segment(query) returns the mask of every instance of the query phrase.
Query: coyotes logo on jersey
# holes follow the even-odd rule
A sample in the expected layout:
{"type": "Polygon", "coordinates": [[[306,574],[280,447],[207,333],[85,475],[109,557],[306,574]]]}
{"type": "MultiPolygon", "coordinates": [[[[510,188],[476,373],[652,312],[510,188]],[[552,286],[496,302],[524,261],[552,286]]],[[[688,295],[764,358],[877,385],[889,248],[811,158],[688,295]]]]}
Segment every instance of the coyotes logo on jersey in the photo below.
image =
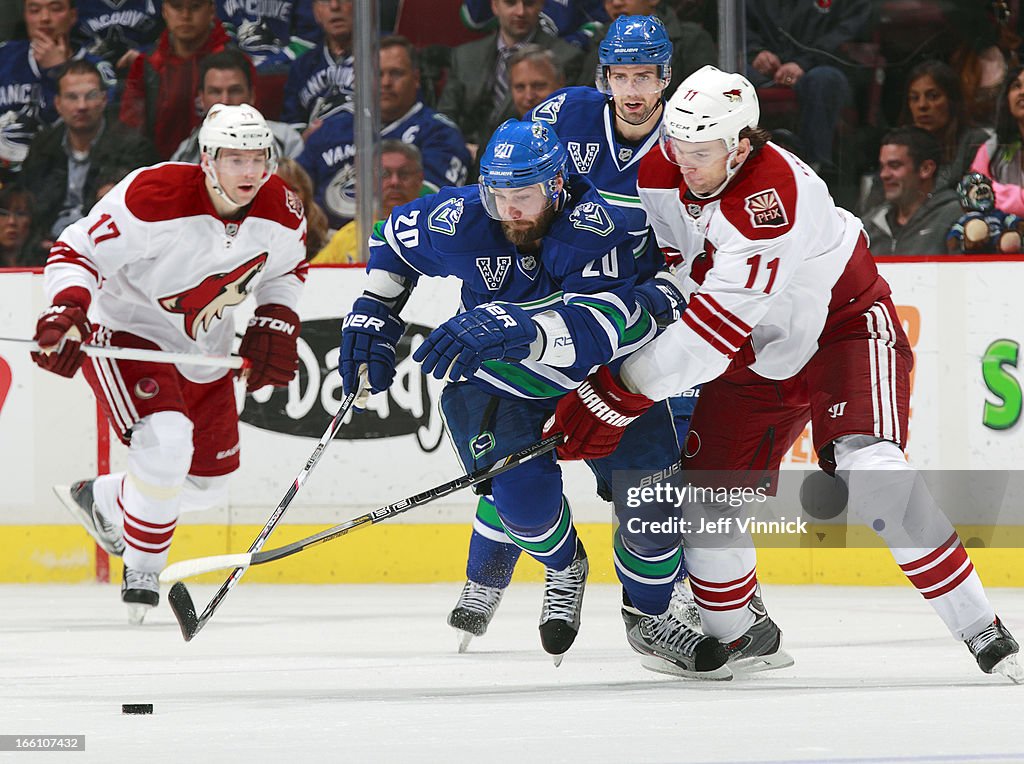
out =
{"type": "Polygon", "coordinates": [[[788,219],[777,191],[773,188],[760,191],[745,198],[744,207],[748,214],[752,225],[756,228],[776,228],[788,225],[788,219]]]}
{"type": "Polygon", "coordinates": [[[196,340],[199,329],[206,331],[215,319],[220,319],[226,309],[242,303],[248,294],[248,287],[251,282],[263,268],[268,258],[268,253],[264,252],[228,272],[214,274],[206,277],[197,285],[170,296],[159,298],[159,305],[169,312],[184,315],[184,330],[191,340],[196,340]]]}

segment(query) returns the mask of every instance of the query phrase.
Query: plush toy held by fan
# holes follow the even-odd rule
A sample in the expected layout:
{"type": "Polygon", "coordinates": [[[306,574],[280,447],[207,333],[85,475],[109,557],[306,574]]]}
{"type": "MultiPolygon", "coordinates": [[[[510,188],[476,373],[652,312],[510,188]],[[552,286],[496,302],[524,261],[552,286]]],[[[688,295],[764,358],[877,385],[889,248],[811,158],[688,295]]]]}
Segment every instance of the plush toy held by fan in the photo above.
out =
{"type": "Polygon", "coordinates": [[[1012,254],[1021,252],[1024,233],[1024,220],[1013,214],[1003,212],[995,208],[995,196],[990,179],[980,173],[972,172],[965,175],[958,184],[957,189],[964,213],[951,228],[946,239],[948,251],[952,253],[985,254],[1012,254]]]}

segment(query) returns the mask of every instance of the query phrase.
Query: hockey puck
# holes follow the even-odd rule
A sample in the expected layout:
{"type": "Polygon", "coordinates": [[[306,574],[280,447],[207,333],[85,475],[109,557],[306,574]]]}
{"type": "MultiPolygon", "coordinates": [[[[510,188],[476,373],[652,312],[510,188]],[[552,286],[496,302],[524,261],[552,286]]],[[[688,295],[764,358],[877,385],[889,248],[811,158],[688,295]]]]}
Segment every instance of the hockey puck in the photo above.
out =
{"type": "Polygon", "coordinates": [[[122,714],[145,715],[153,714],[154,709],[153,704],[122,704],[122,714]]]}

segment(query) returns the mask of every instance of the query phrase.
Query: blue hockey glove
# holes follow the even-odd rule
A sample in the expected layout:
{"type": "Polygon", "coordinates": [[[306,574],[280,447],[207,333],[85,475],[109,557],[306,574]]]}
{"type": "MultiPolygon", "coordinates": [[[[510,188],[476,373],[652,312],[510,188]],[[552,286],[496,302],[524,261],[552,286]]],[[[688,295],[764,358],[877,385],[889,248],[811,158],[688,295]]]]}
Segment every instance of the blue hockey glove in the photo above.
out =
{"type": "Polygon", "coordinates": [[[358,389],[360,369],[366,366],[370,393],[376,393],[389,388],[395,376],[396,356],[396,347],[405,329],[404,323],[392,314],[387,306],[373,298],[362,296],[355,301],[351,311],[344,319],[342,329],[339,360],[339,367],[345,395],[358,389]]]}
{"type": "Polygon", "coordinates": [[[528,355],[530,345],[537,336],[537,328],[527,312],[516,305],[488,303],[454,316],[432,332],[414,353],[413,359],[421,363],[422,371],[439,379],[457,380],[471,377],[486,360],[519,361],[528,355]]]}
{"type": "Polygon", "coordinates": [[[637,302],[640,306],[645,308],[656,320],[662,323],[670,323],[679,319],[686,307],[686,302],[680,283],[670,271],[661,271],[652,278],[636,286],[634,290],[637,302]]]}

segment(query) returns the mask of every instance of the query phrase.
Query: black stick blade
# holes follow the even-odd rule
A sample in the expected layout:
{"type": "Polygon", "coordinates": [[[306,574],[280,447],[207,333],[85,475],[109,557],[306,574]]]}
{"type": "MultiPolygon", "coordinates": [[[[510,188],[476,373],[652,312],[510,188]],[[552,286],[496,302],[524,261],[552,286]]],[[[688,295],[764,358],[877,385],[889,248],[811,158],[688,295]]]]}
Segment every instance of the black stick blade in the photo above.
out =
{"type": "Polygon", "coordinates": [[[188,643],[194,637],[198,629],[198,619],[193,601],[184,583],[179,581],[172,586],[168,594],[169,605],[177,620],[184,640],[188,643]]]}

